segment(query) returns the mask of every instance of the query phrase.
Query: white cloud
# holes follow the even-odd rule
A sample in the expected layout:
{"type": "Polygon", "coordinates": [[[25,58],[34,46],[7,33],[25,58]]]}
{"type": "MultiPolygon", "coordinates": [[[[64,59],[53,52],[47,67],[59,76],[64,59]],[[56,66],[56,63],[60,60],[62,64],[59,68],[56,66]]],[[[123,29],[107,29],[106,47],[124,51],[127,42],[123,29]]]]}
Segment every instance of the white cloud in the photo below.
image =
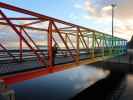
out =
{"type": "Polygon", "coordinates": [[[112,8],[110,5],[108,6],[106,6],[102,8],[102,11],[110,11],[112,8]]]}
{"type": "Polygon", "coordinates": [[[83,7],[79,4],[74,4],[74,7],[77,8],[81,8],[83,7]]]}
{"type": "Polygon", "coordinates": [[[117,7],[115,9],[115,28],[116,36],[121,37],[122,35],[120,34],[127,34],[122,37],[129,40],[130,40],[132,34],[131,33],[133,30],[133,10],[132,10],[133,8],[132,3],[133,5],[133,0],[85,0],[83,5],[80,5],[80,8],[84,10],[85,12],[86,10],[87,15],[84,15],[83,17],[85,20],[94,21],[96,26],[101,25],[101,30],[107,30],[111,32],[111,17],[112,13],[111,10],[111,6],[110,6],[112,3],[117,5],[117,7]],[[106,27],[108,29],[103,29],[106,27]],[[108,23],[108,27],[107,25],[108,23]]]}

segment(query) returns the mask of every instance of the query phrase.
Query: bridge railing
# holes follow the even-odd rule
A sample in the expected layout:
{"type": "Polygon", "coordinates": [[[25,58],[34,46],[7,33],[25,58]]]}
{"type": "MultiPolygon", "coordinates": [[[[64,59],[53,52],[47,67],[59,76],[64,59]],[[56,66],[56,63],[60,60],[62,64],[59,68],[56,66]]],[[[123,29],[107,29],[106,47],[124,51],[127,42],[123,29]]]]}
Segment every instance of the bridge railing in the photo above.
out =
{"type": "MultiPolygon", "coordinates": [[[[9,55],[11,56],[9,57],[4,56],[6,58],[10,58],[15,57],[16,61],[13,59],[11,59],[15,62],[19,61],[18,62],[22,63],[25,59],[26,58],[34,58],[38,61],[40,65],[47,67],[48,66],[53,66],[53,61],[55,56],[60,55],[61,56],[65,58],[65,56],[69,56],[72,62],[77,63],[79,63],[81,59],[93,59],[93,58],[109,56],[111,57],[121,55],[125,53],[126,53],[126,49],[127,41],[123,39],[117,37],[113,37],[110,35],[91,29],[81,26],[67,22],[54,18],[47,16],[31,11],[27,10],[14,6],[4,3],[0,2],[0,25],[8,27],[8,32],[5,32],[5,36],[8,35],[11,38],[6,38],[6,42],[1,45],[6,49],[0,51],[1,55],[4,52],[9,55]],[[12,44],[8,41],[12,38],[17,40],[14,42],[18,44],[17,50],[10,50],[9,45],[12,44]],[[56,45],[57,51],[56,55],[54,53],[54,45],[56,45]],[[9,13],[15,13],[15,17],[11,17],[9,13]],[[9,34],[13,33],[17,36],[11,35],[9,34]],[[21,17],[21,16],[25,16],[26,17],[21,17]],[[41,47],[37,46],[40,45],[41,47]],[[27,51],[25,49],[26,47],[27,51]],[[112,42],[113,39],[113,44],[112,42]]],[[[5,37],[1,36],[0,36],[3,41],[5,37]]],[[[3,55],[0,57],[3,61],[3,55]]],[[[16,46],[14,43],[12,46],[16,46]]],[[[3,28],[0,30],[4,30],[3,28]]]]}

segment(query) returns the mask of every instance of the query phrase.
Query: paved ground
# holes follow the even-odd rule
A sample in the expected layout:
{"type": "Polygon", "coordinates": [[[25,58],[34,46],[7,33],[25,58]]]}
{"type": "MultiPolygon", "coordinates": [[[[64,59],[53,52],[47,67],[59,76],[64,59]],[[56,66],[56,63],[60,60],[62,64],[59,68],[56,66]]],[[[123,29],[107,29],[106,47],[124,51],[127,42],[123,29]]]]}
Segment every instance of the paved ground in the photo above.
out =
{"type": "Polygon", "coordinates": [[[127,76],[126,84],[126,88],[123,94],[120,98],[120,100],[133,100],[133,74],[132,76],[131,74],[127,76]]]}
{"type": "Polygon", "coordinates": [[[127,64],[131,64],[129,63],[133,64],[133,58],[130,63],[129,56],[130,55],[125,55],[123,56],[119,56],[112,59],[106,60],[109,62],[118,63],[127,64]]]}
{"type": "Polygon", "coordinates": [[[117,72],[124,72],[126,77],[125,81],[124,82],[126,86],[124,91],[123,92],[123,93],[120,98],[120,100],[133,100],[133,59],[132,59],[130,64],[129,62],[129,55],[125,55],[127,56],[123,56],[115,58],[116,59],[111,59],[105,62],[105,66],[108,65],[108,69],[110,69],[117,72]]]}

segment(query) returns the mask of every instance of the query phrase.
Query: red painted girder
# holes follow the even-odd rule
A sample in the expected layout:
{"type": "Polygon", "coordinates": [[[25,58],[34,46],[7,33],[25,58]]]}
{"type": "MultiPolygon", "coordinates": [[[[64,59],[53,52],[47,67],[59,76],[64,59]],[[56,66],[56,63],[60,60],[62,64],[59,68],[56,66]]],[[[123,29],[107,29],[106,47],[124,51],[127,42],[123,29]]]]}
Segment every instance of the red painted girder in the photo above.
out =
{"type": "Polygon", "coordinates": [[[1,2],[0,3],[0,7],[3,8],[14,11],[22,13],[33,16],[39,18],[53,21],[61,23],[67,25],[74,27],[78,27],[84,29],[93,31],[97,31],[95,30],[89,29],[82,26],[81,26],[67,22],[61,20],[51,17],[41,14],[28,10],[27,10],[14,6],[1,2]]]}
{"type": "Polygon", "coordinates": [[[0,13],[2,17],[6,20],[9,25],[10,27],[11,25],[11,28],[15,31],[18,36],[20,36],[20,37],[23,41],[23,42],[27,43],[26,44],[33,52],[37,57],[39,61],[40,61],[42,65],[45,65],[45,63],[43,59],[37,52],[28,42],[24,37],[21,33],[20,35],[20,32],[18,30],[6,16],[0,9],[0,13]]]}
{"type": "MultiPolygon", "coordinates": [[[[32,18],[28,17],[30,18],[26,17],[8,17],[9,20],[41,20],[38,18],[34,18],[30,17],[32,18]]],[[[6,20],[4,18],[0,18],[0,20],[6,20]]]]}

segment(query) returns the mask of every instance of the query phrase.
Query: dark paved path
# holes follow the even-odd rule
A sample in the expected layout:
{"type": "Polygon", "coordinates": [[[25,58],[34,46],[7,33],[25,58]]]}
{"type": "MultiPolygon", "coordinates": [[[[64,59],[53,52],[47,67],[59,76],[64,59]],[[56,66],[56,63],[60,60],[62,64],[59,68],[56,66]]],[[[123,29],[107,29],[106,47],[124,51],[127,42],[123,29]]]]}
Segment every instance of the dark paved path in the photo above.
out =
{"type": "Polygon", "coordinates": [[[119,73],[113,72],[106,78],[101,80],[94,84],[90,87],[89,87],[83,91],[73,98],[71,99],[74,100],[83,100],[83,98],[87,98],[84,100],[118,100],[120,97],[122,93],[125,88],[125,84],[122,83],[126,81],[124,80],[125,74],[123,73],[119,73]]]}
{"type": "Polygon", "coordinates": [[[124,90],[124,94],[120,97],[120,100],[133,100],[133,74],[132,76],[131,74],[127,76],[127,82],[126,80],[127,84],[127,87],[125,91],[124,90]]]}

